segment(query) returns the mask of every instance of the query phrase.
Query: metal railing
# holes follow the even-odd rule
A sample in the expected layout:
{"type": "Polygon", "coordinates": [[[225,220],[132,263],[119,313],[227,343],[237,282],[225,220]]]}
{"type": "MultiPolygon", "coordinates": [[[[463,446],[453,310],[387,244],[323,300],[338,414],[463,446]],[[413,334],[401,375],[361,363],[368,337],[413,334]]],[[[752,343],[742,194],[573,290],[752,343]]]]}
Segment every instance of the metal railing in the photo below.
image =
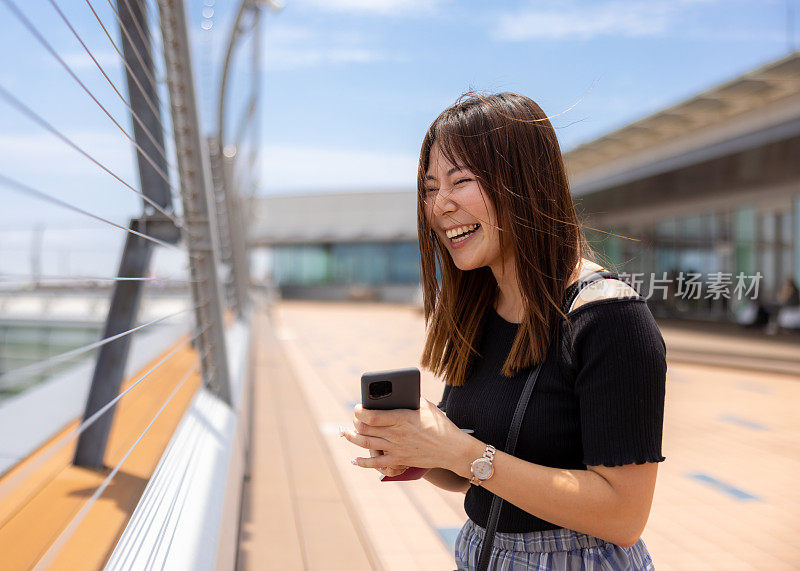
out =
{"type": "MultiPolygon", "coordinates": [[[[255,189],[240,186],[255,183],[257,128],[249,157],[238,159],[223,131],[226,110],[224,81],[238,36],[254,33],[253,61],[258,62],[259,7],[255,1],[244,0],[229,43],[222,83],[217,133],[202,135],[193,75],[193,65],[184,0],[107,0],[109,10],[100,3],[85,0],[86,6],[123,66],[128,91],[115,81],[105,60],[90,47],[86,32],[74,23],[75,4],[67,10],[56,0],[47,0],[57,17],[114,94],[109,103],[56,46],[41,26],[41,16],[15,0],[0,0],[11,16],[9,24],[24,32],[67,74],[79,94],[91,101],[135,154],[140,184],[134,184],[70,133],[64,119],[70,108],[39,108],[0,79],[0,104],[48,136],[109,177],[110,186],[101,192],[114,192],[113,185],[135,194],[141,201],[141,212],[125,223],[73,200],[57,188],[46,188],[0,171],[0,189],[76,214],[95,224],[123,232],[125,239],[116,275],[41,275],[38,266],[28,275],[18,272],[0,275],[5,295],[14,283],[25,285],[28,292],[46,288],[49,282],[64,287],[88,281],[113,284],[108,310],[100,339],[0,373],[0,389],[43,375],[81,356],[97,352],[93,375],[82,423],[50,444],[47,452],[0,481],[0,498],[22,484],[31,473],[46,466],[47,460],[78,439],[73,464],[103,470],[105,451],[117,404],[124,398],[137,398],[135,389],[179,351],[192,344],[198,352],[197,364],[183,376],[132,445],[36,564],[43,569],[52,561],[176,393],[197,370],[201,372],[204,386],[223,402],[231,404],[230,366],[225,333],[226,312],[248,320],[249,269],[242,195],[251,196],[255,189]],[[180,252],[188,262],[188,275],[170,283],[184,283],[187,308],[141,322],[138,315],[146,288],[159,280],[151,276],[154,253],[160,248],[180,252]],[[122,391],[132,337],[190,311],[195,316],[191,334],[122,391]],[[131,129],[125,127],[126,118],[112,111],[121,102],[130,118],[131,129]],[[250,15],[250,27],[239,26],[243,14],[250,15]]],[[[235,133],[235,144],[240,144],[258,109],[259,77],[254,67],[250,94],[235,133]]]]}

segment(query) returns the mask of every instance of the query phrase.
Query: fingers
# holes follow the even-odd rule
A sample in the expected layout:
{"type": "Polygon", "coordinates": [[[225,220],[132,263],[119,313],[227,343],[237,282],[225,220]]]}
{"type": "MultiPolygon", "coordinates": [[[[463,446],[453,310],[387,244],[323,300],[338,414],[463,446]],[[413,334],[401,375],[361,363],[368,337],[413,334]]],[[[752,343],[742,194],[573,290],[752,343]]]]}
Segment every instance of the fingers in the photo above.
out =
{"type": "Polygon", "coordinates": [[[399,410],[378,410],[364,409],[361,404],[357,404],[354,410],[354,414],[357,420],[372,427],[386,427],[398,424],[402,419],[407,411],[399,410]]]}
{"type": "Polygon", "coordinates": [[[400,466],[396,468],[386,467],[382,467],[377,470],[385,476],[390,477],[398,476],[399,475],[406,471],[407,467],[403,466],[400,466]]]}
{"type": "Polygon", "coordinates": [[[391,449],[393,445],[388,441],[380,437],[368,436],[363,435],[345,430],[340,433],[348,441],[365,449],[386,451],[391,449]]]}
{"type": "Polygon", "coordinates": [[[384,455],[372,458],[358,457],[350,461],[354,465],[365,468],[374,468],[379,469],[383,467],[387,467],[396,469],[401,465],[395,463],[390,456],[384,455]]]}
{"type": "Polygon", "coordinates": [[[358,420],[354,420],[352,421],[355,431],[359,434],[369,436],[375,436],[388,439],[392,429],[385,427],[371,426],[358,420]]]}
{"type": "Polygon", "coordinates": [[[393,458],[392,456],[384,454],[379,456],[369,458],[359,457],[351,460],[351,464],[361,467],[375,469],[387,476],[395,476],[403,473],[408,469],[407,465],[399,463],[399,460],[393,458]]]}
{"type": "Polygon", "coordinates": [[[394,442],[398,440],[398,434],[395,428],[371,426],[357,420],[353,420],[353,425],[355,429],[355,433],[365,436],[373,436],[394,442]]]}
{"type": "MultiPolygon", "coordinates": [[[[386,466],[382,466],[376,469],[384,476],[391,477],[396,476],[402,474],[407,468],[407,466],[399,466],[394,468],[386,466]]],[[[369,450],[370,456],[374,458],[384,455],[384,452],[380,450],[369,450]]]]}

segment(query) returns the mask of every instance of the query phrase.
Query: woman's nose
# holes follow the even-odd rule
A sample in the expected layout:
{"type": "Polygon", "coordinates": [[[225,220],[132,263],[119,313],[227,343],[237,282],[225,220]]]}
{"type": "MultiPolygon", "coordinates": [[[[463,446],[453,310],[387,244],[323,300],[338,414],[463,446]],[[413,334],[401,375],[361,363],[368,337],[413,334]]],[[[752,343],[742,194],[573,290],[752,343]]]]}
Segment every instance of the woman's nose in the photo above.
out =
{"type": "Polygon", "coordinates": [[[434,215],[440,216],[453,211],[456,207],[450,196],[452,191],[439,190],[436,194],[434,201],[433,208],[434,215]]]}

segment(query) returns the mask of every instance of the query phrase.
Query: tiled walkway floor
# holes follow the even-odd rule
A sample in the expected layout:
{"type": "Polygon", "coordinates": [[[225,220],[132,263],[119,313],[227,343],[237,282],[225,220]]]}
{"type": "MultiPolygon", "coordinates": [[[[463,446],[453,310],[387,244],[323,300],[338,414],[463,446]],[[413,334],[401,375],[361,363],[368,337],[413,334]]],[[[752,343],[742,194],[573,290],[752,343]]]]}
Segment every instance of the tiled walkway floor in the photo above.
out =
{"type": "MultiPolygon", "coordinates": [[[[800,525],[800,494],[796,483],[800,468],[800,417],[795,410],[800,398],[800,383],[790,376],[669,361],[663,453],[668,460],[660,465],[655,499],[644,537],[658,569],[800,569],[800,544],[795,537],[800,525]]],[[[294,372],[338,474],[376,560],[373,565],[385,569],[453,569],[452,543],[465,518],[461,494],[444,492],[424,481],[389,485],[377,481],[377,473],[350,465],[358,450],[336,435],[338,424],[350,424],[352,408],[360,397],[360,375],[366,371],[418,365],[424,334],[422,315],[412,309],[398,306],[284,302],[272,309],[272,326],[294,372]]],[[[442,384],[423,370],[422,394],[435,403],[441,395],[442,384]]],[[[695,349],[707,341],[718,351],[723,344],[711,337],[691,339],[695,349]]],[[[663,330],[669,346],[682,340],[680,331],[663,330]]]]}

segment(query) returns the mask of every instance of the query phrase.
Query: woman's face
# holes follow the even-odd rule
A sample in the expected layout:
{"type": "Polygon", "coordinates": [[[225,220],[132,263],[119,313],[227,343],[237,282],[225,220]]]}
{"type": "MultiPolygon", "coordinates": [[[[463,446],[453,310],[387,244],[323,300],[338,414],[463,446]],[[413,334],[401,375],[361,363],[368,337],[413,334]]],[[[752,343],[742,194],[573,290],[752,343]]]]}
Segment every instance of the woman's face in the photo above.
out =
{"type": "Polygon", "coordinates": [[[442,154],[437,142],[431,148],[428,168],[425,178],[425,214],[430,225],[451,256],[456,267],[463,271],[475,269],[486,266],[490,267],[496,275],[501,268],[501,254],[498,225],[495,211],[490,201],[472,173],[466,167],[449,162],[442,154]]]}

